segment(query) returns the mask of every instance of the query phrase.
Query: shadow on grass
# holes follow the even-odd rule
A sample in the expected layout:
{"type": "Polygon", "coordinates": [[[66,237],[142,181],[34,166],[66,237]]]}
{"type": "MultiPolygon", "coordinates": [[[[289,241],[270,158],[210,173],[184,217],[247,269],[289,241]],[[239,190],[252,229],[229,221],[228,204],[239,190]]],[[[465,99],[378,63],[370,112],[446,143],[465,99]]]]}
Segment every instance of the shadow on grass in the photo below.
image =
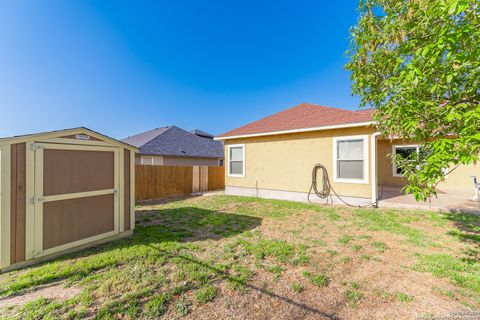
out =
{"type": "MultiPolygon", "coordinates": [[[[274,293],[250,283],[232,274],[232,270],[218,267],[214,261],[201,260],[191,254],[195,249],[194,242],[209,239],[216,240],[234,236],[253,229],[260,225],[262,220],[258,217],[220,212],[192,207],[181,207],[168,209],[139,211],[137,217],[139,221],[132,237],[115,242],[88,249],[32,267],[10,278],[11,282],[0,283],[0,296],[10,296],[38,286],[60,281],[80,282],[90,277],[96,278],[101,272],[125,266],[131,265],[134,269],[140,260],[148,264],[155,264],[160,268],[169,264],[178,265],[189,264],[208,271],[212,275],[211,282],[226,282],[255,291],[287,304],[294,306],[305,312],[311,313],[320,318],[339,319],[334,313],[328,313],[298,301],[274,293]]],[[[195,281],[185,286],[186,290],[199,289],[202,284],[195,281]]],[[[141,296],[150,296],[156,292],[146,290],[141,296]]]]}
{"type": "Polygon", "coordinates": [[[453,236],[464,242],[474,245],[476,250],[479,252],[476,258],[477,261],[480,261],[480,215],[475,214],[463,213],[445,213],[447,219],[454,222],[456,229],[451,230],[447,233],[453,236]]]}
{"type": "Polygon", "coordinates": [[[260,218],[243,215],[220,212],[192,207],[181,207],[172,209],[140,211],[140,218],[131,237],[90,248],[71,254],[28,267],[19,274],[15,275],[6,282],[0,280],[0,297],[10,296],[21,292],[26,289],[59,281],[66,280],[77,281],[103,269],[115,267],[127,264],[138,259],[153,260],[162,258],[151,254],[149,245],[161,246],[175,252],[186,243],[209,239],[217,240],[239,234],[253,229],[260,225],[262,220],[260,218]]]}
{"type": "Polygon", "coordinates": [[[480,215],[468,213],[446,213],[447,220],[453,221],[456,228],[462,231],[469,233],[473,237],[465,237],[465,239],[470,240],[474,240],[474,242],[480,243],[480,237],[474,237],[476,236],[480,236],[480,215]]]}
{"type": "Polygon", "coordinates": [[[185,242],[200,241],[209,239],[218,240],[236,235],[253,229],[259,226],[262,220],[261,218],[238,214],[226,213],[220,212],[194,207],[182,207],[180,208],[174,208],[157,210],[153,209],[137,211],[137,226],[141,226],[146,227],[155,225],[166,226],[183,237],[180,241],[185,242]]]}

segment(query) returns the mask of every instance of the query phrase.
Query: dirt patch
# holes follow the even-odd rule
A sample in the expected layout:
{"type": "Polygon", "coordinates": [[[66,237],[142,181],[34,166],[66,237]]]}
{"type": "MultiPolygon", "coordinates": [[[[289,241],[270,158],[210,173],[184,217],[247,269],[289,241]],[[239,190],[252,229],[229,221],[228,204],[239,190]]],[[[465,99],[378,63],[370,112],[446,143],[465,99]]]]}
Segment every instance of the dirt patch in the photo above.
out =
{"type": "Polygon", "coordinates": [[[20,306],[40,298],[63,300],[71,298],[81,293],[81,289],[74,287],[65,287],[64,284],[56,284],[48,286],[39,287],[34,291],[27,292],[21,295],[13,296],[1,299],[0,300],[0,309],[11,306],[20,306]]]}

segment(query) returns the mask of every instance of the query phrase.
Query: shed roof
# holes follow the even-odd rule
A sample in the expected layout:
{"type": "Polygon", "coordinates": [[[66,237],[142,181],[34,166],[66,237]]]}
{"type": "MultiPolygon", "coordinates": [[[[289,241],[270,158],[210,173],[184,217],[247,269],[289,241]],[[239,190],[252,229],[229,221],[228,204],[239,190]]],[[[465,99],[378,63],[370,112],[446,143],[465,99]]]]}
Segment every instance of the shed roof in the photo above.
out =
{"type": "Polygon", "coordinates": [[[13,136],[9,137],[4,137],[0,138],[0,144],[7,143],[18,143],[38,140],[41,139],[47,139],[55,137],[71,135],[78,134],[86,134],[99,139],[123,146],[123,147],[137,151],[136,147],[123,141],[118,140],[85,127],[77,127],[73,128],[70,128],[50,131],[20,135],[13,136]]]}
{"type": "Polygon", "coordinates": [[[170,156],[193,157],[216,158],[224,158],[223,144],[221,142],[200,136],[175,126],[168,126],[154,129],[123,139],[124,142],[131,144],[139,148],[140,154],[151,155],[170,156]]]}
{"type": "Polygon", "coordinates": [[[265,133],[272,133],[300,129],[328,127],[331,126],[353,124],[357,123],[362,124],[371,122],[374,109],[367,109],[355,111],[338,108],[328,107],[307,103],[303,103],[279,112],[222,134],[216,138],[227,138],[237,136],[249,135],[265,133]]]}

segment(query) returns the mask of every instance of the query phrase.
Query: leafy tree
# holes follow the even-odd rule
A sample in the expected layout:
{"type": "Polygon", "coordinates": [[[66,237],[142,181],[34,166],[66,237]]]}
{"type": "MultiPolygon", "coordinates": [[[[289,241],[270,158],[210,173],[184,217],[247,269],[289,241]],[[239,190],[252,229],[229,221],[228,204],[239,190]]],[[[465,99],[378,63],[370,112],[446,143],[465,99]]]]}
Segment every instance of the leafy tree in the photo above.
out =
{"type": "Polygon", "coordinates": [[[453,170],[461,164],[470,164],[478,159],[480,142],[480,0],[360,0],[358,23],[351,29],[351,44],[347,53],[350,61],[345,68],[350,71],[353,82],[353,93],[361,97],[361,107],[369,106],[378,108],[375,114],[378,130],[387,136],[420,142],[422,151],[408,159],[394,159],[402,169],[409,182],[404,191],[414,194],[417,200],[426,200],[434,194],[436,185],[444,179],[445,171],[453,170]]]}

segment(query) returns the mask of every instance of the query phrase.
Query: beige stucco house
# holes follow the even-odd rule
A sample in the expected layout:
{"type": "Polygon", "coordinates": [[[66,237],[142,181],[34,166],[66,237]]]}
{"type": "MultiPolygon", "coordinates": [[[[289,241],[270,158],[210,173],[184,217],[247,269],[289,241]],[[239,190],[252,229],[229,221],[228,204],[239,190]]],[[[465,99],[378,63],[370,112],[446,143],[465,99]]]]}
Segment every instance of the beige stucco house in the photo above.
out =
{"type": "MultiPolygon", "coordinates": [[[[312,182],[312,169],[318,162],[327,168],[333,188],[344,200],[356,205],[375,203],[383,196],[383,190],[387,188],[400,190],[405,181],[400,170],[393,165],[389,154],[415,152],[419,149],[417,144],[396,139],[390,139],[379,134],[373,125],[372,115],[374,110],[365,110],[353,111],[304,103],[220,135],[215,139],[224,141],[225,151],[226,186],[224,191],[228,194],[305,201],[312,182]]],[[[475,165],[460,167],[448,175],[438,187],[440,193],[458,192],[473,195],[472,175],[480,176],[480,167],[475,165]]],[[[339,203],[337,198],[333,196],[333,203],[339,203]]]]}

